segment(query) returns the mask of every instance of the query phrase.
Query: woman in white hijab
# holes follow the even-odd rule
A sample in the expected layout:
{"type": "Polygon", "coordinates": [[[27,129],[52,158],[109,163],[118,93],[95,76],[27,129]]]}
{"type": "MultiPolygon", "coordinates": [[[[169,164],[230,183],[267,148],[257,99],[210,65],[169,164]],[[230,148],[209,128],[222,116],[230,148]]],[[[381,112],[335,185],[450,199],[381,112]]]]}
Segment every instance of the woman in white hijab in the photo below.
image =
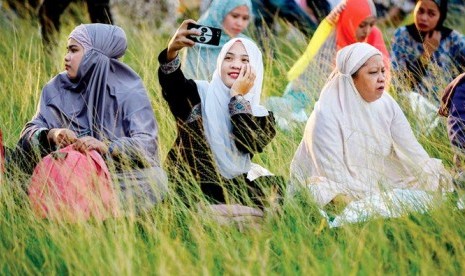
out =
{"type": "Polygon", "coordinates": [[[247,198],[251,199],[254,205],[263,206],[264,187],[282,182],[281,178],[274,176],[267,170],[251,162],[253,154],[262,152],[264,147],[272,140],[275,134],[273,115],[259,104],[263,79],[263,63],[261,53],[255,43],[245,38],[234,38],[224,45],[217,59],[217,66],[210,81],[186,79],[180,67],[178,52],[185,47],[194,47],[194,42],[186,37],[190,35],[198,35],[197,30],[187,30],[187,24],[194,21],[186,20],[181,25],[169,43],[168,48],[159,55],[160,68],[158,74],[163,94],[176,121],[178,134],[175,144],[168,155],[166,165],[172,182],[176,183],[176,190],[183,196],[194,189],[193,195],[197,197],[199,188],[209,201],[219,203],[236,202],[246,204],[247,198]]]}
{"type": "Polygon", "coordinates": [[[381,52],[367,43],[355,43],[340,50],[337,55],[336,67],[327,83],[324,87],[305,128],[305,133],[291,164],[292,191],[299,185],[307,186],[317,204],[322,207],[343,197],[346,203],[396,189],[409,190],[436,191],[440,188],[441,176],[445,172],[440,160],[430,158],[414,136],[409,124],[400,107],[390,95],[384,92],[385,84],[385,70],[381,52]]]}

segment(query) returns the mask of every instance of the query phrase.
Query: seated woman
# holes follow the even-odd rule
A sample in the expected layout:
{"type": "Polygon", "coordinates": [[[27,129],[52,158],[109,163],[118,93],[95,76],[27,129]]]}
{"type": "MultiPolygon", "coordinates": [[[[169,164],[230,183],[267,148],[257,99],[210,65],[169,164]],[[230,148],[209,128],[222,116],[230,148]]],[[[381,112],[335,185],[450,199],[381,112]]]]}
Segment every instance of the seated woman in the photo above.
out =
{"type": "Polygon", "coordinates": [[[320,207],[336,202],[343,198],[345,203],[363,199],[374,195],[399,189],[410,191],[437,191],[440,187],[441,174],[447,175],[440,160],[430,158],[414,136],[407,120],[399,106],[389,94],[384,92],[386,84],[386,71],[381,52],[367,43],[355,43],[340,50],[337,55],[335,70],[324,87],[306,126],[303,138],[291,163],[291,173],[293,189],[301,185],[309,190],[320,207]]]}
{"type": "Polygon", "coordinates": [[[269,189],[278,189],[282,181],[281,177],[273,176],[270,172],[251,161],[253,154],[262,152],[264,147],[275,137],[274,118],[264,107],[259,105],[263,79],[263,64],[261,52],[253,42],[244,38],[235,38],[224,45],[217,59],[217,67],[210,82],[206,81],[186,79],[181,70],[178,53],[182,48],[195,46],[186,36],[196,34],[196,30],[187,30],[187,24],[194,21],[186,20],[181,25],[169,43],[168,48],[161,52],[159,56],[160,67],[158,73],[163,95],[168,104],[176,122],[178,132],[175,144],[168,154],[166,165],[170,180],[176,185],[176,189],[187,206],[192,198],[204,195],[210,203],[233,203],[261,207],[266,205],[265,195],[269,189]]]}
{"type": "Polygon", "coordinates": [[[408,91],[414,91],[425,97],[437,106],[439,99],[439,88],[444,87],[458,75],[463,69],[465,65],[465,36],[456,31],[443,26],[448,11],[447,6],[447,0],[418,0],[413,12],[414,24],[402,27],[395,31],[391,46],[392,67],[397,76],[396,88],[407,87],[408,91]]]}
{"type": "Polygon", "coordinates": [[[73,30],[68,38],[67,51],[64,60],[66,71],[57,75],[43,88],[37,112],[30,122],[26,124],[20,136],[18,147],[25,157],[22,163],[24,169],[30,173],[38,161],[35,154],[39,152],[42,157],[56,149],[73,144],[75,149],[84,152],[88,150],[96,150],[105,158],[110,168],[114,168],[114,183],[118,183],[121,194],[120,201],[122,205],[139,210],[150,207],[162,198],[167,189],[167,176],[160,166],[158,154],[158,133],[157,123],[145,88],[139,76],[128,66],[117,59],[125,54],[127,46],[126,35],[120,27],[103,24],[80,25],[73,30]]]}
{"type": "Polygon", "coordinates": [[[463,161],[465,161],[463,157],[465,153],[465,73],[462,73],[447,86],[443,94],[440,107],[438,113],[447,118],[447,128],[450,141],[456,152],[456,154],[454,158],[459,169],[463,171],[464,166],[463,161]]]}
{"type": "Polygon", "coordinates": [[[250,0],[235,0],[229,1],[217,0],[213,0],[208,9],[201,17],[196,24],[211,26],[222,29],[219,46],[198,43],[193,47],[187,49],[183,58],[183,71],[187,78],[206,80],[210,80],[216,67],[216,59],[224,44],[232,38],[239,37],[247,37],[241,33],[247,28],[251,18],[252,5],[250,0]]]}
{"type": "Polygon", "coordinates": [[[356,42],[366,42],[374,46],[382,52],[386,70],[389,79],[389,66],[390,62],[388,52],[385,45],[381,31],[375,26],[376,20],[376,12],[372,0],[349,0],[341,2],[337,7],[336,6],[320,25],[310,41],[306,50],[296,63],[292,67],[288,73],[288,80],[290,81],[282,97],[271,97],[266,104],[276,115],[279,125],[284,127],[293,121],[300,122],[305,122],[308,118],[306,110],[318,97],[325,80],[334,67],[334,60],[337,50],[356,42]]]}

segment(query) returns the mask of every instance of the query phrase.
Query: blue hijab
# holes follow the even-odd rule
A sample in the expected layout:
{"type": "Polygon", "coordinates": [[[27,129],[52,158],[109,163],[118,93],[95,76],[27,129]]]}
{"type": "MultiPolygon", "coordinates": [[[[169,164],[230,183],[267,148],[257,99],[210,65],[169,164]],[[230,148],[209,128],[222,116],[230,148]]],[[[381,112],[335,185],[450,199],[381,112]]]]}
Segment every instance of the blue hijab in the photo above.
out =
{"type": "MultiPolygon", "coordinates": [[[[216,60],[224,44],[232,38],[224,32],[223,23],[224,19],[231,11],[240,6],[247,6],[248,8],[250,17],[252,17],[252,7],[251,0],[235,0],[231,1],[219,0],[213,0],[207,10],[198,21],[198,24],[205,25],[222,29],[220,44],[217,46],[202,44],[197,43],[194,47],[187,49],[186,54],[183,60],[183,71],[186,77],[194,79],[206,80],[210,80],[216,67],[216,60]]],[[[248,37],[240,33],[237,37],[243,37],[247,38],[248,37]]]]}

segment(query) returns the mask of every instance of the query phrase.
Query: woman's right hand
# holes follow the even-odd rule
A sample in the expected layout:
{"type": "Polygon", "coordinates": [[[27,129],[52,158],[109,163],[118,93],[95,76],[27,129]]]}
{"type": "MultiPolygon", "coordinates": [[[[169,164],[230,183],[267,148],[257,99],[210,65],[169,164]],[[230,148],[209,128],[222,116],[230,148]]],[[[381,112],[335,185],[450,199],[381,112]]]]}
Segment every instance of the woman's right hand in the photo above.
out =
{"type": "Polygon", "coordinates": [[[423,44],[425,52],[428,56],[431,56],[439,47],[440,42],[441,38],[441,32],[436,30],[434,30],[425,36],[423,44]]]}
{"type": "Polygon", "coordinates": [[[54,144],[61,148],[69,145],[74,143],[77,139],[77,138],[76,134],[72,131],[68,129],[64,128],[52,128],[54,129],[50,129],[47,135],[47,138],[49,142],[54,144]]]}
{"type": "Polygon", "coordinates": [[[325,210],[335,215],[337,215],[341,214],[344,209],[346,208],[349,203],[353,201],[353,198],[347,195],[339,194],[337,196],[332,199],[328,205],[326,205],[325,210]]]}
{"type": "Polygon", "coordinates": [[[195,45],[195,42],[187,37],[189,35],[201,35],[200,31],[196,29],[192,29],[188,30],[187,27],[188,23],[192,23],[196,24],[196,20],[188,19],[183,21],[179,28],[171,39],[168,45],[167,53],[167,57],[168,61],[170,61],[177,57],[178,51],[185,47],[191,47],[195,45]]]}

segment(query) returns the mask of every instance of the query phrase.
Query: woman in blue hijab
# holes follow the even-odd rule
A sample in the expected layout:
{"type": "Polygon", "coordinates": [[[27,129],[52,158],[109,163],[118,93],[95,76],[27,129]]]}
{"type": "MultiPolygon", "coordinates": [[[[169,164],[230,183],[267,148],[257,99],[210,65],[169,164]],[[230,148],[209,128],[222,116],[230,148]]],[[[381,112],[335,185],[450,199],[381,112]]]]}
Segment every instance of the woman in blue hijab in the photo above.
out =
{"type": "Polygon", "coordinates": [[[250,0],[235,0],[231,1],[217,0],[213,0],[208,9],[197,22],[197,24],[210,26],[222,29],[222,32],[219,45],[217,46],[197,43],[194,47],[188,48],[183,59],[183,72],[186,78],[209,80],[216,68],[216,61],[222,47],[227,42],[232,38],[239,37],[247,37],[241,33],[247,28],[250,21],[252,12],[252,5],[250,0]]]}
{"type": "Polygon", "coordinates": [[[150,207],[161,199],[167,189],[167,180],[165,172],[160,168],[158,148],[158,126],[145,88],[138,74],[125,64],[117,60],[125,53],[127,46],[126,36],[123,30],[116,26],[101,24],[87,24],[76,27],[71,33],[68,40],[67,53],[64,58],[65,72],[60,73],[47,83],[43,89],[37,111],[31,121],[27,123],[22,131],[18,146],[26,159],[26,169],[30,172],[38,161],[37,152],[42,157],[56,149],[72,145],[78,151],[96,150],[105,158],[113,173],[114,183],[119,183],[121,205],[134,204],[131,209],[141,210],[150,207]]]}

